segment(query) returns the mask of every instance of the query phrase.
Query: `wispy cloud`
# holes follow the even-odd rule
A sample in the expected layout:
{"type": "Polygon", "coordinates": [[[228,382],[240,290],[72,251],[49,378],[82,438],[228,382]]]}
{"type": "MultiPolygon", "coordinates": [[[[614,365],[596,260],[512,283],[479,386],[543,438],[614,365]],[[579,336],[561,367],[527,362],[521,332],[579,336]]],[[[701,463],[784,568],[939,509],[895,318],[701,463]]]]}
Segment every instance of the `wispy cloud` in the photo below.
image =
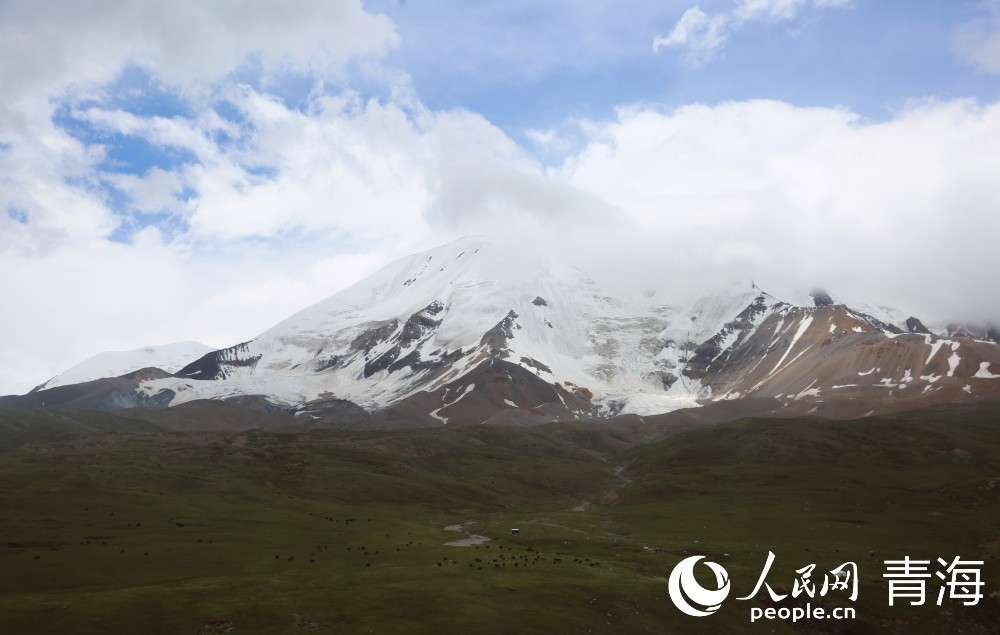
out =
{"type": "Polygon", "coordinates": [[[953,50],[962,61],[975,67],[984,72],[995,74],[1000,74],[1000,0],[988,0],[981,3],[981,14],[959,27],[956,31],[953,41],[953,50]]]}
{"type": "Polygon", "coordinates": [[[803,10],[810,8],[823,8],[842,7],[849,4],[851,0],[741,0],[729,11],[712,15],[695,6],[685,11],[668,36],[657,36],[653,41],[653,51],[657,52],[662,48],[686,49],[688,61],[697,65],[711,60],[724,46],[731,35],[755,21],[776,22],[796,19],[803,10]]]}

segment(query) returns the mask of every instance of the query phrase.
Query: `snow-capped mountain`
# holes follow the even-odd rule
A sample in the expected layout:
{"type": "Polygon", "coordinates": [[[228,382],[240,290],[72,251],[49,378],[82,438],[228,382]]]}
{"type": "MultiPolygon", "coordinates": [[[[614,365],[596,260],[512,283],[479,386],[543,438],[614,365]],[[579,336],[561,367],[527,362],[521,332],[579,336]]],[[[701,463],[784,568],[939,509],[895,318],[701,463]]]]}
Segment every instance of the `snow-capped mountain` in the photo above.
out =
{"type": "Polygon", "coordinates": [[[620,413],[655,414],[715,401],[754,400],[755,411],[850,417],[962,399],[1000,391],[1000,346],[969,333],[933,334],[917,319],[885,307],[841,304],[824,292],[815,292],[792,304],[748,283],[720,289],[690,303],[677,302],[667,287],[633,294],[598,282],[576,263],[484,237],[470,237],[396,261],[363,281],[288,318],[250,341],[206,354],[175,371],[132,378],[138,404],[175,405],[197,399],[256,398],[313,419],[373,416],[394,424],[502,421],[528,423],[555,419],[605,417],[620,413]]]}
{"type": "Polygon", "coordinates": [[[149,346],[134,350],[105,352],[96,355],[59,374],[33,389],[32,392],[104,378],[121,376],[144,368],[155,367],[171,374],[216,349],[197,342],[188,341],[157,346],[149,346]]]}
{"type": "Polygon", "coordinates": [[[177,373],[177,378],[147,383],[145,391],[173,390],[176,404],[195,398],[218,398],[243,394],[265,394],[281,403],[295,405],[330,396],[349,400],[371,410],[386,408],[419,391],[433,391],[468,373],[487,360],[500,359],[522,367],[549,384],[589,389],[595,408],[653,413],[694,404],[700,387],[682,378],[677,369],[684,354],[679,344],[708,337],[737,314],[757,293],[749,287],[717,293],[686,307],[664,305],[661,295],[630,297],[602,287],[577,266],[544,254],[518,253],[515,246],[480,237],[467,237],[427,252],[403,258],[356,285],[293,316],[250,341],[210,354],[177,373]]]}

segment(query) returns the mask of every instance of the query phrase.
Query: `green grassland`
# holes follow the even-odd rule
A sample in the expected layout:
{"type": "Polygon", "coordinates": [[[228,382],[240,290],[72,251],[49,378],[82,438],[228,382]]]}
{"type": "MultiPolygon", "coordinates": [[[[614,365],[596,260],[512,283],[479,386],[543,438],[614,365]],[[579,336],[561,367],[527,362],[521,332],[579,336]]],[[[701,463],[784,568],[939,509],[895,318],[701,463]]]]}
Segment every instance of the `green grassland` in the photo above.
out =
{"type": "Polygon", "coordinates": [[[489,426],[368,431],[298,429],[174,433],[93,431],[40,440],[16,427],[21,443],[0,455],[0,633],[352,633],[997,633],[1000,621],[1000,406],[987,404],[854,421],[748,419],[717,425],[555,424],[531,428],[489,426]],[[952,601],[936,607],[937,582],[931,584],[929,607],[889,606],[883,561],[905,557],[984,559],[985,598],[975,607],[952,601]],[[854,606],[859,614],[853,621],[748,622],[751,607],[804,606],[804,596],[773,604],[764,591],[746,602],[770,550],[777,555],[767,583],[787,594],[799,568],[816,563],[814,579],[847,560],[858,563],[861,585],[857,603],[840,591],[810,600],[813,606],[854,606]],[[691,555],[704,555],[728,569],[733,591],[716,614],[702,619],[683,615],[669,600],[666,581],[674,564],[691,555]],[[447,546],[469,534],[492,538],[476,546],[447,546]]]}

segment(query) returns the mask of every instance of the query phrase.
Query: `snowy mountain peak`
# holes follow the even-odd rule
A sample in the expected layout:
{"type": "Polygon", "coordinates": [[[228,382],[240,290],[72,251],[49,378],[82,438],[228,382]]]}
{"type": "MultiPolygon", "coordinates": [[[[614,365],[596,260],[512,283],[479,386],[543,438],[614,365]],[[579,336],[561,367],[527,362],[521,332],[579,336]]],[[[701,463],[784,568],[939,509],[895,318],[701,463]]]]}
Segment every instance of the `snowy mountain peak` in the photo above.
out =
{"type": "MultiPolygon", "coordinates": [[[[735,317],[760,291],[747,287],[719,292],[686,308],[657,305],[668,293],[626,295],[601,286],[579,265],[548,253],[526,252],[512,244],[479,237],[466,237],[438,248],[403,258],[347,289],[296,314],[248,342],[216,352],[180,371],[177,376],[200,381],[177,386],[177,402],[200,396],[224,396],[262,391],[284,404],[297,404],[332,395],[375,409],[390,405],[420,390],[433,390],[492,356],[526,367],[548,381],[589,387],[596,400],[627,404],[633,395],[648,392],[643,401],[662,399],[661,409],[693,403],[697,391],[680,391],[667,397],[666,390],[677,379],[666,371],[677,367],[681,343],[710,337],[721,325],[735,317]]],[[[157,384],[169,388],[169,379],[157,384]]]]}
{"type": "Polygon", "coordinates": [[[33,389],[32,392],[104,378],[121,376],[143,368],[154,367],[173,373],[215,349],[199,343],[189,341],[156,346],[150,346],[127,351],[114,351],[97,354],[59,374],[33,389]]]}
{"type": "Polygon", "coordinates": [[[261,396],[273,404],[320,418],[345,404],[371,412],[393,412],[398,421],[431,423],[508,419],[526,423],[555,418],[602,417],[621,413],[656,414],[715,400],[753,398],[786,412],[864,415],[873,402],[878,409],[922,399],[947,399],[985,394],[1000,388],[990,369],[1000,370],[1000,348],[991,343],[940,339],[920,328],[920,321],[881,306],[844,304],[819,291],[791,303],[767,292],[751,281],[731,283],[689,302],[672,298],[669,275],[663,275],[661,287],[632,293],[589,274],[586,259],[576,262],[563,254],[480,237],[469,237],[395,261],[366,279],[295,314],[249,341],[203,355],[167,377],[142,381],[138,390],[145,399],[178,404],[195,399],[261,396]]]}

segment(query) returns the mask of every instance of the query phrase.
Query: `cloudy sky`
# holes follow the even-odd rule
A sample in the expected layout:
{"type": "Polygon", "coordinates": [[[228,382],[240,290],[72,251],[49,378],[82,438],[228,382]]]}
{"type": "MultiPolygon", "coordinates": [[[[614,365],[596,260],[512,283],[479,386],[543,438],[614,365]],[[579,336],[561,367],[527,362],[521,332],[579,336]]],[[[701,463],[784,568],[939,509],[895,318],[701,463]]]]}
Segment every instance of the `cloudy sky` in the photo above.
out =
{"type": "Polygon", "coordinates": [[[933,319],[1000,319],[1000,249],[1000,1],[806,0],[346,0],[0,0],[0,394],[22,392],[95,353],[192,339],[220,347],[244,340],[400,256],[466,234],[516,227],[556,238],[566,226],[595,228],[593,247],[610,228],[641,238],[643,254],[669,254],[663,276],[696,280],[707,270],[753,275],[762,286],[811,281],[838,295],[875,299],[933,319]]]}

